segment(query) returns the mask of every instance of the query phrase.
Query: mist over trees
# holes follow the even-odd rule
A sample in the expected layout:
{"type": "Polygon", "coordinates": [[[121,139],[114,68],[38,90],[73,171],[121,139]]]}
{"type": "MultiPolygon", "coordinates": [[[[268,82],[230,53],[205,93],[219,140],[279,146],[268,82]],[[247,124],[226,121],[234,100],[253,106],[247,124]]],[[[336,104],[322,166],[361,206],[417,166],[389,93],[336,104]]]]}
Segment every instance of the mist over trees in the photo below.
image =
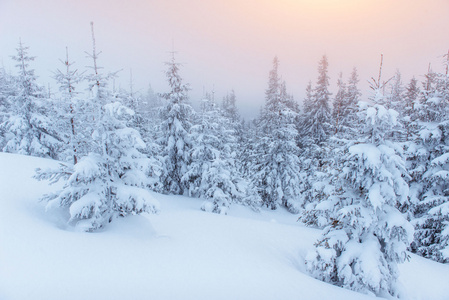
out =
{"type": "Polygon", "coordinates": [[[212,91],[205,92],[198,111],[193,108],[188,95],[189,87],[182,77],[182,69],[173,52],[166,65],[167,92],[158,94],[150,88],[147,93],[111,89],[111,81],[116,74],[103,74],[92,28],[93,49],[89,54],[92,66],[84,72],[78,71],[66,52],[62,70],[54,71],[60,92],[50,93],[36,82],[29,49],[20,41],[13,59],[16,63],[16,71],[13,75],[0,68],[0,151],[55,159],[61,161],[59,169],[37,171],[36,178],[65,182],[61,190],[44,198],[49,209],[62,206],[70,215],[69,223],[86,231],[101,229],[116,218],[143,213],[159,213],[159,206],[148,191],[201,198],[205,201],[199,209],[224,215],[235,205],[244,205],[256,210],[285,209],[298,216],[299,223],[322,229],[322,235],[306,258],[307,271],[316,278],[352,290],[379,295],[401,296],[396,265],[407,260],[407,250],[440,263],[449,263],[449,120],[449,75],[428,70],[421,83],[415,76],[405,85],[398,70],[392,79],[384,80],[380,75],[371,81],[371,90],[364,96],[359,87],[360,79],[356,68],[346,77],[330,78],[328,73],[329,61],[326,55],[318,61],[318,77],[304,88],[306,96],[301,105],[290,95],[279,71],[280,61],[276,56],[268,73],[264,104],[257,118],[250,121],[242,119],[235,104],[240,100],[233,90],[219,102],[212,91]],[[331,81],[337,81],[337,90],[330,91],[331,81]],[[88,90],[78,90],[81,84],[88,85],[88,90]]]}

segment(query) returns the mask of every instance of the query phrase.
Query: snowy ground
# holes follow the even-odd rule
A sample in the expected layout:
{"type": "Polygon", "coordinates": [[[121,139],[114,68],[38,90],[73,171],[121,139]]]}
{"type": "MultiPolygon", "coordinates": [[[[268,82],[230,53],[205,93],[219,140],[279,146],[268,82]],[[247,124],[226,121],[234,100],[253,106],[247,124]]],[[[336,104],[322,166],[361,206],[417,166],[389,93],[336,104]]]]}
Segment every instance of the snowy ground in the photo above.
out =
{"type": "MultiPolygon", "coordinates": [[[[245,207],[232,207],[228,217],[199,211],[201,200],[175,196],[154,195],[161,203],[161,215],[139,216],[117,220],[102,232],[94,233],[77,232],[65,224],[65,217],[62,212],[45,213],[44,204],[37,201],[42,194],[58,187],[31,179],[35,168],[57,164],[53,161],[9,154],[0,153],[0,300],[31,299],[35,300],[106,299],[240,299],[275,300],[304,299],[362,300],[375,298],[332,286],[316,280],[303,273],[303,257],[319,235],[319,231],[304,227],[296,222],[297,217],[284,211],[256,213],[245,207]]],[[[401,279],[410,299],[449,299],[449,266],[440,264],[412,255],[410,261],[401,266],[401,279]]]]}

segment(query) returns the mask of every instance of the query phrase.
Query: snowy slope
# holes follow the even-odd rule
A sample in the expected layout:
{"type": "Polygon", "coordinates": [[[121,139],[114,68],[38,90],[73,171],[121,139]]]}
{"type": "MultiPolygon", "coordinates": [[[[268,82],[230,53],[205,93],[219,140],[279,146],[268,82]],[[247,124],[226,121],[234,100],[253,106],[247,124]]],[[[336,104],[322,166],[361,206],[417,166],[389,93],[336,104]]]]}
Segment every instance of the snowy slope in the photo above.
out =
{"type": "MultiPolygon", "coordinates": [[[[304,299],[362,300],[375,298],[332,286],[316,280],[303,273],[303,258],[321,232],[298,225],[297,217],[284,211],[256,213],[244,207],[233,206],[228,216],[206,213],[199,210],[202,200],[176,196],[153,195],[161,202],[161,215],[138,216],[117,220],[104,230],[96,233],[77,232],[65,224],[65,217],[61,211],[45,212],[44,204],[37,201],[41,195],[58,187],[31,179],[36,167],[44,167],[58,164],[53,161],[17,155],[0,153],[0,300],[33,299],[37,300],[102,299],[240,299],[275,300],[304,299]]],[[[449,266],[435,263],[412,255],[411,261],[401,266],[402,274],[400,278],[411,299],[449,299],[449,293],[449,266]]]]}

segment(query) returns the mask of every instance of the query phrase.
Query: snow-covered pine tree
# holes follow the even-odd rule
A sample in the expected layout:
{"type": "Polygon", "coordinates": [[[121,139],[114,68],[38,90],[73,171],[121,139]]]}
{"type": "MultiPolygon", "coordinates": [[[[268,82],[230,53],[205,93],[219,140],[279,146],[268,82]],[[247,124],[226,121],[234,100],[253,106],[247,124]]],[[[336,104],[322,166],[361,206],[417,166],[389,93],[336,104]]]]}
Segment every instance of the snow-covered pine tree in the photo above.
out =
{"type": "Polygon", "coordinates": [[[142,113],[143,118],[152,126],[154,126],[160,122],[160,116],[159,112],[163,105],[161,98],[159,94],[155,93],[151,85],[149,83],[148,88],[146,93],[140,96],[140,101],[138,101],[138,105],[139,109],[142,113]]]}
{"type": "MultiPolygon", "coordinates": [[[[303,165],[301,176],[303,178],[301,188],[300,186],[303,204],[314,203],[313,206],[318,202],[326,199],[332,191],[332,185],[329,185],[330,181],[329,175],[333,163],[329,156],[331,149],[331,144],[329,139],[334,132],[333,127],[334,123],[332,117],[329,103],[331,94],[328,89],[329,85],[328,68],[327,56],[323,56],[319,63],[317,84],[310,95],[311,84],[307,88],[307,99],[308,104],[305,105],[304,112],[301,116],[301,120],[299,128],[300,135],[298,142],[301,148],[300,159],[303,165]]],[[[309,206],[305,213],[312,208],[309,206]]],[[[311,215],[313,220],[318,220],[311,215]]],[[[304,219],[303,221],[308,222],[304,219]]]]}
{"type": "Polygon", "coordinates": [[[252,147],[251,143],[249,141],[251,134],[248,130],[245,130],[246,125],[244,119],[240,115],[236,105],[237,99],[234,90],[233,90],[223,98],[221,114],[226,120],[224,125],[231,134],[233,138],[230,144],[231,148],[231,156],[234,160],[238,171],[242,176],[247,173],[249,162],[248,157],[252,147]]]}
{"type": "Polygon", "coordinates": [[[312,83],[310,80],[306,88],[306,96],[303,101],[303,110],[304,114],[308,114],[312,109],[313,105],[313,90],[312,83]]]}
{"type": "Polygon", "coordinates": [[[234,158],[239,159],[239,155],[242,149],[241,149],[240,145],[243,141],[243,129],[242,118],[241,118],[236,105],[236,96],[234,90],[233,90],[225,96],[222,101],[220,112],[221,117],[227,121],[223,124],[231,134],[233,138],[231,144],[231,154],[234,158]]]}
{"type": "Polygon", "coordinates": [[[306,90],[306,95],[303,101],[303,109],[302,114],[298,115],[299,121],[297,124],[298,131],[297,144],[300,149],[300,155],[302,164],[302,168],[301,177],[303,178],[302,191],[309,191],[311,187],[310,184],[307,179],[311,173],[312,163],[310,152],[311,148],[310,145],[310,141],[307,136],[303,131],[305,130],[305,125],[307,122],[307,118],[312,110],[313,104],[313,90],[312,83],[313,82],[309,81],[306,90]]]}
{"type": "Polygon", "coordinates": [[[399,70],[396,70],[396,72],[394,76],[390,85],[390,92],[388,104],[386,107],[387,109],[392,108],[398,111],[400,111],[403,105],[403,97],[404,89],[402,81],[402,76],[399,70]]]}
{"type": "Polygon", "coordinates": [[[161,154],[162,150],[162,146],[157,143],[159,126],[161,121],[158,115],[158,110],[160,107],[154,107],[160,102],[158,96],[153,93],[150,86],[151,99],[144,97],[137,93],[133,92],[132,87],[132,81],[131,79],[130,87],[130,91],[120,90],[120,92],[116,94],[115,98],[134,112],[132,116],[128,121],[127,126],[138,131],[146,146],[146,147],[139,150],[147,156],[149,160],[149,164],[146,172],[150,181],[147,187],[156,192],[163,192],[164,188],[161,179],[163,172],[164,166],[163,162],[164,160],[161,154]],[[146,100],[153,101],[152,103],[145,102],[146,100]]]}
{"type": "Polygon", "coordinates": [[[422,175],[415,183],[415,194],[413,206],[415,233],[414,241],[411,247],[412,251],[425,257],[441,262],[449,262],[449,201],[447,180],[449,172],[449,124],[447,120],[449,113],[449,78],[447,73],[437,73],[429,72],[420,103],[418,107],[420,117],[417,147],[417,154],[414,158],[414,165],[417,175],[422,175]]]}
{"type": "Polygon", "coordinates": [[[347,95],[349,104],[348,107],[353,107],[354,110],[357,111],[357,105],[360,99],[361,95],[361,93],[358,87],[359,79],[358,72],[356,67],[354,67],[351,73],[351,75],[348,81],[347,88],[347,95]]]}
{"type": "MultiPolygon", "coordinates": [[[[9,106],[10,106],[7,100],[9,96],[13,95],[12,83],[12,79],[10,75],[8,75],[3,67],[1,68],[0,69],[0,124],[1,124],[6,120],[7,114],[10,109],[9,106]]],[[[4,132],[2,132],[3,129],[0,125],[0,145],[4,144],[3,140],[5,136],[4,132]]]]}
{"type": "Polygon", "coordinates": [[[273,68],[270,72],[268,86],[266,93],[265,105],[259,118],[258,123],[260,130],[260,135],[254,147],[253,160],[251,175],[253,184],[258,188],[263,204],[271,209],[276,209],[280,206],[286,207],[290,211],[294,213],[298,213],[301,205],[300,191],[299,187],[301,181],[299,176],[300,172],[299,150],[296,144],[296,140],[298,133],[296,128],[295,119],[297,115],[288,105],[289,100],[282,91],[282,85],[278,73],[279,62],[276,56],[273,61],[273,68]]]}
{"type": "Polygon", "coordinates": [[[330,135],[332,130],[332,116],[329,102],[331,94],[328,89],[329,85],[328,66],[328,61],[326,56],[323,56],[319,63],[318,72],[319,73],[316,86],[313,92],[312,102],[310,106],[310,111],[307,113],[305,108],[305,113],[303,119],[304,120],[302,128],[302,132],[303,136],[310,140],[310,143],[317,147],[316,151],[318,156],[321,156],[319,149],[322,143],[326,141],[330,135]]]}
{"type": "Polygon", "coordinates": [[[126,126],[137,129],[147,147],[141,151],[151,160],[151,167],[148,171],[148,177],[154,179],[149,187],[152,190],[158,192],[163,192],[164,190],[161,179],[163,171],[163,166],[162,147],[157,141],[160,134],[160,126],[161,120],[159,117],[159,111],[162,106],[159,96],[155,94],[150,85],[147,92],[147,93],[143,95],[137,92],[132,92],[132,81],[131,79],[130,88],[130,92],[122,89],[114,93],[114,97],[123,104],[128,107],[132,108],[134,114],[126,126]]]}
{"type": "Polygon", "coordinates": [[[70,222],[83,231],[94,231],[102,228],[117,217],[145,213],[158,213],[158,203],[145,188],[151,184],[152,179],[148,177],[148,169],[152,167],[148,158],[139,151],[146,147],[137,130],[127,127],[127,123],[134,112],[118,102],[110,102],[112,98],[107,88],[107,78],[100,72],[97,63],[99,53],[96,51],[93,24],[92,25],[93,53],[88,55],[93,59],[92,73],[88,76],[93,94],[91,100],[94,105],[96,114],[95,119],[96,126],[91,138],[91,151],[74,165],[62,164],[58,170],[37,170],[36,179],[49,179],[54,182],[62,179],[66,180],[62,190],[44,197],[48,202],[47,207],[59,206],[68,208],[70,215],[70,222]]]}
{"type": "Polygon", "coordinates": [[[1,145],[2,151],[36,156],[56,158],[62,143],[52,126],[52,121],[48,116],[52,106],[43,94],[43,89],[37,85],[34,69],[31,69],[29,63],[36,58],[28,55],[28,51],[29,47],[25,47],[20,40],[17,50],[17,55],[12,57],[17,63],[18,74],[14,81],[13,92],[9,94],[6,100],[9,110],[0,126],[0,131],[4,134],[1,145]]]}
{"type": "Polygon", "coordinates": [[[333,104],[332,116],[335,123],[334,128],[335,126],[335,132],[336,134],[339,130],[340,125],[341,127],[341,120],[343,117],[345,102],[347,95],[347,90],[345,82],[343,80],[343,76],[342,72],[340,72],[339,77],[337,81],[337,84],[338,90],[335,96],[333,104]]]}
{"type": "Polygon", "coordinates": [[[234,90],[231,91],[231,92],[226,95],[223,99],[222,104],[222,110],[223,116],[230,120],[231,122],[235,124],[240,123],[240,118],[241,120],[236,104],[236,96],[234,90]]]}
{"type": "Polygon", "coordinates": [[[160,95],[154,92],[150,84],[145,94],[139,95],[137,103],[138,108],[137,110],[141,116],[140,125],[139,125],[141,132],[143,138],[146,143],[155,140],[157,129],[161,122],[160,115],[160,111],[163,106],[160,95]]]}
{"type": "Polygon", "coordinates": [[[340,125],[340,132],[342,132],[344,136],[352,134],[354,130],[357,130],[359,119],[357,118],[358,104],[361,97],[361,93],[358,87],[359,80],[358,75],[357,69],[354,67],[351,73],[351,75],[346,86],[347,88],[345,100],[342,109],[340,125]]]}
{"type": "Polygon", "coordinates": [[[424,257],[432,259],[439,262],[445,263],[449,262],[449,201],[447,193],[448,188],[447,179],[449,171],[449,125],[446,120],[436,125],[429,124],[421,130],[421,134],[428,134],[427,138],[424,142],[424,149],[427,149],[428,159],[427,164],[418,166],[421,168],[425,167],[421,180],[416,184],[422,189],[417,189],[417,199],[413,210],[415,218],[413,221],[416,230],[414,242],[411,247],[412,251],[424,257]]]}
{"type": "Polygon", "coordinates": [[[309,253],[306,260],[308,270],[316,278],[336,285],[357,291],[383,296],[388,295],[399,296],[401,292],[397,282],[398,275],[397,264],[404,262],[407,258],[406,249],[413,237],[413,228],[397,209],[408,201],[408,185],[404,179],[407,175],[404,162],[398,146],[384,138],[396,124],[398,115],[394,110],[388,110],[378,103],[373,106],[361,104],[359,114],[365,125],[361,134],[348,141],[342,148],[337,159],[337,166],[340,171],[335,184],[338,193],[333,194],[337,197],[334,221],[326,227],[321,237],[315,245],[317,249],[309,253]]]}
{"type": "Polygon", "coordinates": [[[425,163],[428,159],[428,154],[419,136],[419,125],[418,112],[417,108],[419,107],[418,98],[420,91],[417,85],[417,80],[413,77],[406,88],[401,101],[396,103],[396,108],[399,114],[399,120],[402,126],[402,131],[399,135],[406,159],[406,166],[409,177],[407,177],[410,191],[409,197],[410,201],[407,205],[399,208],[403,213],[406,213],[409,220],[413,218],[413,209],[414,205],[418,200],[418,196],[419,192],[422,188],[422,177],[425,163]]]}
{"type": "Polygon", "coordinates": [[[166,74],[170,89],[171,91],[161,96],[167,100],[166,105],[160,109],[160,116],[162,120],[160,144],[163,146],[164,172],[162,176],[162,181],[165,193],[182,194],[187,192],[189,187],[182,184],[182,178],[189,168],[189,152],[191,148],[190,128],[192,119],[194,112],[188,101],[188,85],[183,84],[179,71],[180,64],[175,61],[175,54],[173,51],[171,61],[166,63],[168,67],[166,74]]]}
{"type": "Polygon", "coordinates": [[[239,148],[238,155],[240,161],[239,170],[244,177],[250,179],[252,175],[251,170],[256,158],[255,151],[255,146],[259,136],[260,136],[260,129],[257,125],[257,119],[246,121],[242,121],[242,131],[239,137],[239,148]]]}
{"type": "Polygon", "coordinates": [[[289,109],[295,113],[296,115],[297,113],[297,121],[299,121],[300,107],[300,106],[296,100],[295,102],[293,95],[292,95],[287,92],[287,88],[286,83],[285,81],[282,81],[280,85],[280,97],[281,99],[285,99],[285,104],[287,107],[289,109]]]}
{"type": "MultiPolygon", "coordinates": [[[[341,171],[334,159],[328,159],[324,168],[320,168],[316,169],[311,160],[303,159],[307,168],[303,174],[305,183],[301,190],[306,203],[305,208],[299,220],[309,226],[321,228],[330,225],[334,221],[340,198],[344,192],[344,188],[335,184],[338,180],[338,175],[341,171]]],[[[339,120],[335,135],[329,139],[330,156],[335,157],[339,157],[344,146],[347,142],[360,134],[359,130],[361,126],[359,118],[357,115],[358,109],[357,101],[359,100],[360,94],[357,86],[358,80],[357,71],[355,67],[352,72],[347,85],[343,83],[342,77],[338,80],[341,87],[338,92],[334,104],[334,120],[339,120]]]]}
{"type": "Polygon", "coordinates": [[[233,148],[234,140],[233,129],[228,125],[230,120],[225,118],[209,93],[205,97],[202,101],[202,110],[199,116],[198,123],[192,126],[191,134],[192,148],[189,153],[191,162],[188,170],[184,175],[182,179],[185,185],[189,187],[189,195],[206,199],[202,206],[203,210],[222,214],[226,214],[232,202],[248,205],[255,207],[259,206],[257,193],[250,188],[247,181],[243,179],[238,170],[235,159],[233,155],[233,148]]]}
{"type": "Polygon", "coordinates": [[[421,91],[418,85],[418,80],[413,76],[409,83],[405,89],[403,100],[398,110],[402,112],[404,116],[403,119],[403,123],[405,127],[407,133],[405,141],[409,141],[412,137],[412,133],[417,127],[415,123],[419,119],[418,108],[420,108],[419,99],[421,95],[421,91]]]}
{"type": "MultiPolygon", "coordinates": [[[[82,76],[79,74],[77,69],[71,69],[74,63],[69,61],[68,48],[66,48],[66,59],[60,62],[65,66],[64,72],[58,69],[55,73],[54,77],[59,84],[59,89],[61,93],[61,97],[56,101],[62,103],[62,111],[59,112],[58,121],[61,132],[66,134],[66,148],[65,150],[67,158],[73,160],[73,164],[78,163],[78,156],[87,153],[81,150],[87,147],[82,145],[84,141],[89,140],[88,133],[86,133],[86,121],[88,121],[81,109],[81,102],[76,91],[76,85],[82,80],[82,76]]],[[[60,154],[60,158],[64,160],[60,154]]]]}

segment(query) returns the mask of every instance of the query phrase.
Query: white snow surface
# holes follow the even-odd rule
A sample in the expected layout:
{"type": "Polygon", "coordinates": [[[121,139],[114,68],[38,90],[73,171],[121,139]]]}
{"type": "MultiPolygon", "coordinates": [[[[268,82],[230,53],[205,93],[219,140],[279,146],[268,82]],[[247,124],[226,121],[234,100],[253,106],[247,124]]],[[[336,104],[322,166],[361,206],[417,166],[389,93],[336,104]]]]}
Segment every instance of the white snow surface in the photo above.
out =
{"type": "MultiPolygon", "coordinates": [[[[67,212],[57,209],[51,209],[45,213],[45,204],[38,201],[41,196],[58,188],[32,178],[36,167],[44,169],[56,165],[55,161],[0,152],[0,299],[4,300],[139,299],[248,299],[269,300],[308,299],[359,300],[375,298],[330,285],[312,278],[305,273],[304,258],[322,232],[302,226],[296,221],[298,217],[283,210],[254,212],[249,208],[233,205],[226,216],[200,211],[202,199],[152,194],[161,204],[161,213],[157,215],[143,215],[117,219],[103,230],[95,233],[78,232],[66,223],[68,219],[67,212]]],[[[411,254],[411,260],[400,266],[400,279],[410,300],[427,299],[437,300],[449,298],[449,267],[411,254]]]]}

